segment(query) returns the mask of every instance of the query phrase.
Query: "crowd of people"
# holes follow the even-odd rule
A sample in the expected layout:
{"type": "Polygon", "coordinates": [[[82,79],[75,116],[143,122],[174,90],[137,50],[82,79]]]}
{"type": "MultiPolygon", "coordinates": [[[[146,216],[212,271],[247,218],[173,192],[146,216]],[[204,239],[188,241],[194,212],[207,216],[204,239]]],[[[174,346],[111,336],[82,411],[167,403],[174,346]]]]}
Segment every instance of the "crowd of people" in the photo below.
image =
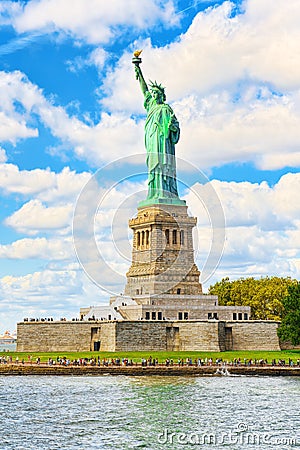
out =
{"type": "MultiPolygon", "coordinates": [[[[157,357],[155,358],[151,356],[147,358],[142,358],[140,361],[127,358],[116,357],[114,358],[103,358],[99,355],[94,357],[82,357],[75,359],[71,359],[65,356],[62,357],[58,356],[55,358],[49,357],[46,363],[49,366],[61,365],[64,366],[96,366],[100,367],[119,366],[140,366],[144,367],[165,366],[175,366],[180,367],[195,366],[199,367],[204,366],[261,366],[300,367],[300,358],[294,360],[290,358],[287,361],[283,359],[273,359],[269,361],[266,359],[259,359],[235,358],[232,360],[223,359],[219,357],[215,359],[211,358],[198,358],[192,359],[191,357],[183,358],[168,358],[159,361],[157,357]]],[[[12,355],[2,355],[0,358],[0,364],[20,364],[41,365],[41,358],[37,357],[33,359],[31,355],[28,355],[26,361],[25,358],[20,359],[17,355],[15,359],[13,359],[12,355]]]]}

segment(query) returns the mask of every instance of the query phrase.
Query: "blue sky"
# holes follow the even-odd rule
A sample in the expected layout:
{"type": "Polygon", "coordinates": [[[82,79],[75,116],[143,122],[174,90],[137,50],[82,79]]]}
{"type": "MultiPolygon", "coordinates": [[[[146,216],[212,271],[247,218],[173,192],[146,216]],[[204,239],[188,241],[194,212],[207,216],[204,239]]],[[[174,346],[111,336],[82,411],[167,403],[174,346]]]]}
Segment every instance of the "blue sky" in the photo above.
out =
{"type": "Polygon", "coordinates": [[[145,152],[143,144],[144,102],[135,78],[131,60],[133,51],[143,47],[142,66],[146,80],[155,79],[166,86],[167,98],[180,122],[181,138],[176,148],[181,192],[198,221],[195,239],[197,264],[204,275],[204,288],[225,276],[229,277],[278,275],[300,278],[300,174],[300,6],[298,0],[207,1],[105,0],[30,0],[32,1],[0,1],[0,171],[0,331],[15,329],[16,322],[24,317],[76,317],[80,307],[108,301],[109,292],[122,292],[130,259],[130,232],[127,227],[128,219],[136,213],[137,202],[145,196],[145,152]],[[90,272],[78,262],[72,236],[73,216],[80,192],[90,180],[95,181],[102,196],[93,217],[95,239],[106,266],[95,266],[90,272]],[[225,219],[225,242],[218,242],[218,250],[208,272],[205,267],[212,245],[212,229],[219,227],[225,219]],[[222,206],[217,213],[213,206],[217,198],[222,206]],[[210,188],[205,192],[205,183],[208,178],[210,188]]]}

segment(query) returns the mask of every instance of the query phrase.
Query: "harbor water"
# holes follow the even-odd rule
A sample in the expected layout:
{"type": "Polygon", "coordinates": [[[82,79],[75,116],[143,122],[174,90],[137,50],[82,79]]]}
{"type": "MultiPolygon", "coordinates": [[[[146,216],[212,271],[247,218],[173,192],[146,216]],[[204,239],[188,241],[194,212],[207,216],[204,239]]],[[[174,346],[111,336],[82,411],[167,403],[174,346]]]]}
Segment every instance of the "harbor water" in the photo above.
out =
{"type": "Polygon", "coordinates": [[[291,449],[300,447],[300,379],[296,377],[248,377],[244,376],[198,377],[135,377],[110,375],[97,377],[45,376],[0,376],[0,450],[40,449],[44,450],[137,449],[219,449],[226,448],[231,450],[248,449],[291,449]]]}

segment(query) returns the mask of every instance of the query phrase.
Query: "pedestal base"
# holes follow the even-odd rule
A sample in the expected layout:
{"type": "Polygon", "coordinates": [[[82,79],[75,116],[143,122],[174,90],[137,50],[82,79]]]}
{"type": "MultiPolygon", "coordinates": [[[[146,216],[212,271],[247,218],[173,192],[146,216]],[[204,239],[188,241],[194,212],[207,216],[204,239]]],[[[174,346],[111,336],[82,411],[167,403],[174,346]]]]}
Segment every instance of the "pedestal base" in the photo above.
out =
{"type": "Polygon", "coordinates": [[[151,206],[160,205],[171,205],[186,206],[186,201],[178,198],[159,198],[155,199],[147,199],[143,201],[139,202],[138,207],[139,208],[151,206]]]}

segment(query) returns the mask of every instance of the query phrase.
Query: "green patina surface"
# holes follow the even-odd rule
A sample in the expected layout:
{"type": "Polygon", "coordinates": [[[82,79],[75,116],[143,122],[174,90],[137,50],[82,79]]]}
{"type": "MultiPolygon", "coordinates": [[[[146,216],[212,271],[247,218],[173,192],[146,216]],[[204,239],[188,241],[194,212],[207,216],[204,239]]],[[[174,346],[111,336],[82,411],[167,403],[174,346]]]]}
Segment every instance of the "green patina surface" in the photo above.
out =
{"type": "Polygon", "coordinates": [[[144,104],[147,114],[145,125],[145,145],[147,153],[148,181],[148,192],[147,199],[139,204],[139,206],[147,206],[155,204],[162,204],[185,205],[185,201],[181,200],[178,195],[176,175],[175,145],[179,142],[180,130],[179,123],[171,107],[165,102],[166,98],[164,88],[156,82],[149,82],[150,90],[145,81],[140,66],[141,58],[134,58],[136,77],[140,81],[140,86],[144,96],[144,104]]]}

